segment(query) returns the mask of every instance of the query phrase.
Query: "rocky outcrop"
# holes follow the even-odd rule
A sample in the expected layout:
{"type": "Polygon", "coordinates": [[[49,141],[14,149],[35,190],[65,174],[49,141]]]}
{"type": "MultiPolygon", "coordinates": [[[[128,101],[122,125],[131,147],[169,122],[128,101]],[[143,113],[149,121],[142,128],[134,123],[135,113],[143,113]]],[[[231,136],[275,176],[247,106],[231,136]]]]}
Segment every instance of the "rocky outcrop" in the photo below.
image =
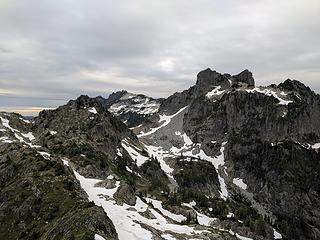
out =
{"type": "Polygon", "coordinates": [[[250,71],[246,69],[246,70],[243,71],[237,75],[234,75],[233,77],[236,81],[238,83],[243,83],[247,84],[248,87],[254,87],[255,85],[255,84],[254,80],[253,75],[250,71]]]}
{"type": "Polygon", "coordinates": [[[112,223],[102,209],[89,202],[85,194],[71,171],[63,165],[62,161],[56,158],[46,159],[38,153],[35,149],[29,148],[16,144],[0,144],[0,239],[49,239],[53,240],[64,239],[93,239],[95,234],[98,233],[106,239],[117,239],[117,234],[112,223]]]}

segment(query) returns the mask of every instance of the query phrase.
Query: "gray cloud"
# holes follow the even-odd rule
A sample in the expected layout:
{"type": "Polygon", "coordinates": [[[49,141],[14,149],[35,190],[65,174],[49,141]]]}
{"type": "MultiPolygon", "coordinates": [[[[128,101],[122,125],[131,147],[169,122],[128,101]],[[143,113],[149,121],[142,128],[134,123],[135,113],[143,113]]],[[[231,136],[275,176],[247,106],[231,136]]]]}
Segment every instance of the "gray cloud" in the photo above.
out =
{"type": "Polygon", "coordinates": [[[123,88],[135,92],[140,92],[154,96],[167,96],[176,91],[180,91],[194,84],[197,72],[208,67],[224,72],[235,74],[246,68],[253,71],[258,85],[277,83],[289,78],[301,80],[319,93],[320,87],[320,28],[320,4],[318,0],[286,0],[282,1],[270,0],[255,1],[251,0],[192,0],[188,1],[174,0],[151,1],[145,0],[100,1],[72,0],[57,1],[43,0],[3,0],[0,4],[0,80],[1,108],[15,108],[31,106],[55,107],[59,102],[44,99],[60,99],[64,101],[84,93],[92,95],[104,95],[123,88]],[[23,103],[16,97],[28,99],[23,103]],[[11,96],[10,100],[4,99],[11,96]]]}

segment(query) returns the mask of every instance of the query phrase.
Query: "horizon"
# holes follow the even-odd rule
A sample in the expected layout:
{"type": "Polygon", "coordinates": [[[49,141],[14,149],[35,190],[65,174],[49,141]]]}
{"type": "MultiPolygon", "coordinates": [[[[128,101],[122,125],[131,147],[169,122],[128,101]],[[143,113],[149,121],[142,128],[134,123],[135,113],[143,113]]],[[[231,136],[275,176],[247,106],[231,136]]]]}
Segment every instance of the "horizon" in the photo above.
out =
{"type": "MultiPolygon", "coordinates": [[[[39,99],[55,102],[53,106],[53,104],[48,107],[39,107],[35,106],[31,107],[16,107],[18,106],[10,107],[0,107],[0,112],[14,113],[18,113],[24,117],[37,117],[42,110],[53,110],[59,107],[60,106],[67,104],[70,100],[74,100],[81,96],[82,95],[86,95],[92,98],[98,97],[102,97],[106,99],[113,93],[115,92],[126,91],[129,93],[136,94],[143,94],[149,97],[156,98],[166,98],[170,96],[175,93],[175,92],[173,92],[166,96],[156,96],[158,97],[148,95],[140,92],[135,92],[129,91],[125,89],[119,89],[119,90],[112,92],[108,93],[106,91],[105,94],[93,95],[88,94],[84,93],[81,93],[78,95],[68,99],[47,99],[30,97],[29,99],[39,99]]],[[[288,78],[280,82],[278,82],[278,84],[282,83],[288,79],[292,80],[296,80],[302,83],[307,87],[310,87],[312,91],[313,91],[318,94],[320,93],[316,91],[302,81],[296,79],[292,79],[288,78]]],[[[255,80],[255,87],[266,87],[274,83],[270,83],[269,85],[258,85],[256,79],[255,80]]],[[[14,98],[23,99],[25,98],[17,97],[10,97],[6,96],[9,98],[14,98]]],[[[177,92],[181,92],[187,89],[186,87],[186,89],[182,89],[178,91],[177,92]]],[[[196,81],[195,79],[194,84],[195,86],[196,81]]],[[[0,100],[2,96],[0,94],[0,100]]],[[[223,73],[221,74],[225,74],[227,73],[223,73]]],[[[189,86],[190,87],[194,85],[189,86]]]]}

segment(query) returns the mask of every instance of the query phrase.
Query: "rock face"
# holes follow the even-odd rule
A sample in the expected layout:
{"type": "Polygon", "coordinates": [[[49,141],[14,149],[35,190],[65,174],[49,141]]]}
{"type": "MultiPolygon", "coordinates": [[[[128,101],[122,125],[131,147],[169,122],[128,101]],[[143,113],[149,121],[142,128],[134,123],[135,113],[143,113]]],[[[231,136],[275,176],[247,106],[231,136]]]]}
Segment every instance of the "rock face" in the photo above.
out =
{"type": "Polygon", "coordinates": [[[243,71],[237,75],[234,75],[233,78],[236,79],[237,82],[246,83],[248,87],[254,87],[255,85],[253,75],[250,71],[246,69],[246,70],[243,71]]]}
{"type": "MultiPolygon", "coordinates": [[[[184,129],[192,139],[205,145],[210,145],[211,139],[218,140],[223,139],[228,141],[226,152],[226,161],[233,167],[228,169],[236,176],[244,177],[250,190],[259,201],[268,206],[272,213],[278,227],[287,239],[319,239],[320,219],[317,211],[319,204],[319,187],[320,182],[315,176],[319,173],[320,154],[309,146],[320,141],[320,96],[298,81],[286,80],[285,82],[265,91],[257,92],[240,88],[236,89],[232,88],[218,101],[213,102],[204,96],[198,98],[191,102],[188,113],[184,118],[184,129]],[[287,97],[292,100],[282,103],[278,96],[287,97]],[[265,94],[272,90],[274,94],[265,94]],[[275,93],[280,91],[280,96],[275,93]]],[[[252,86],[251,75],[245,71],[234,77],[238,80],[252,86]]]]}

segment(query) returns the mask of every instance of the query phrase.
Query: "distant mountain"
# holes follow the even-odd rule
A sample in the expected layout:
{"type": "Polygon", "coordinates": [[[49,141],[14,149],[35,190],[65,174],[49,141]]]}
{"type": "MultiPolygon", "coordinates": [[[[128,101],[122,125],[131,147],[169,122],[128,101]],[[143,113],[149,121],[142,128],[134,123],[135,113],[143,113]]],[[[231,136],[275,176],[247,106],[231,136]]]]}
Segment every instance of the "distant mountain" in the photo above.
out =
{"type": "Polygon", "coordinates": [[[236,75],[222,74],[207,68],[198,74],[196,84],[185,91],[176,93],[165,99],[158,99],[122,91],[111,94],[109,98],[81,96],[54,110],[42,111],[37,118],[27,120],[16,114],[0,113],[0,239],[202,239],[320,239],[320,96],[298,81],[289,79],[278,85],[256,87],[252,72],[246,70],[236,75]]]}
{"type": "Polygon", "coordinates": [[[149,116],[155,113],[159,110],[160,105],[164,99],[154,99],[150,97],[140,94],[134,94],[123,90],[118,92],[111,94],[105,103],[108,107],[108,110],[114,115],[118,117],[129,127],[133,127],[137,126],[143,122],[147,116],[149,116]]]}

